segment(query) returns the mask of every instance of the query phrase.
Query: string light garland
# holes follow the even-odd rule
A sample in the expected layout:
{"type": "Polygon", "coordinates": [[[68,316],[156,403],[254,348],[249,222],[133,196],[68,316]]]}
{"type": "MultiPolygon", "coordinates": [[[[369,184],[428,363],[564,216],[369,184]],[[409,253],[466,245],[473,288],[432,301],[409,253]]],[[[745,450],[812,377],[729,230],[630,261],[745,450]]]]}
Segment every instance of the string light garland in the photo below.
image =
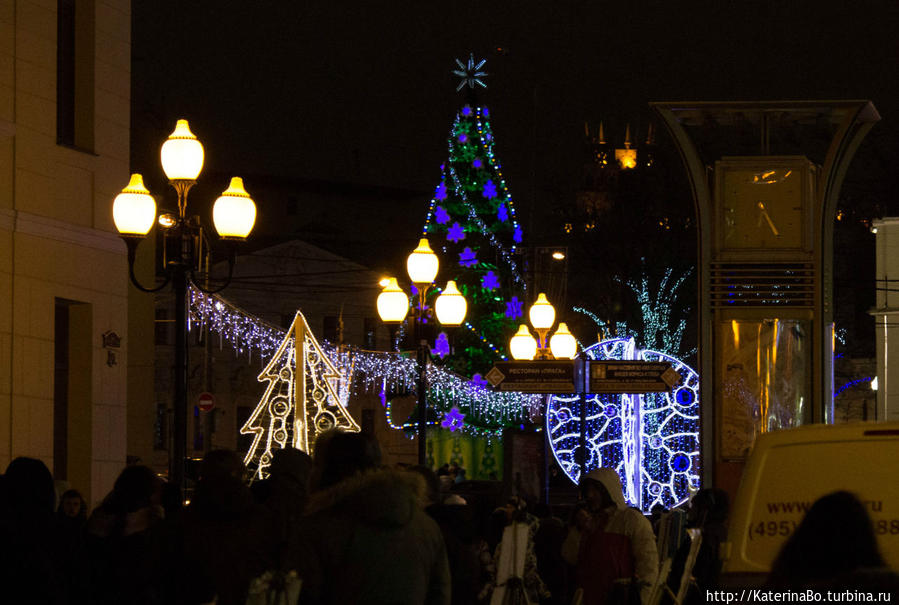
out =
{"type": "Polygon", "coordinates": [[[872,377],[865,377],[863,378],[851,380],[841,386],[834,394],[834,399],[838,396],[843,392],[848,389],[856,385],[863,383],[868,383],[872,381],[872,377]]]}
{"type": "MultiPolygon", "coordinates": [[[[542,415],[542,399],[540,395],[491,391],[481,385],[429,362],[427,370],[429,408],[442,416],[454,407],[465,415],[465,424],[456,431],[479,436],[498,437],[505,427],[535,421],[542,415]]],[[[418,365],[414,357],[397,352],[368,351],[350,346],[336,347],[324,342],[320,344],[322,354],[333,364],[339,376],[333,379],[335,400],[344,407],[351,395],[363,393],[386,393],[403,393],[411,391],[415,384],[418,365]]],[[[248,355],[248,359],[271,359],[282,346],[291,346],[287,333],[239,308],[220,296],[207,294],[191,287],[189,291],[191,328],[207,328],[220,336],[220,344],[228,343],[237,353],[248,355]]],[[[391,426],[410,432],[416,428],[391,421],[391,426]]],[[[502,355],[496,348],[490,345],[497,355],[502,355]]],[[[390,402],[386,401],[385,407],[390,410],[390,402]]]]}

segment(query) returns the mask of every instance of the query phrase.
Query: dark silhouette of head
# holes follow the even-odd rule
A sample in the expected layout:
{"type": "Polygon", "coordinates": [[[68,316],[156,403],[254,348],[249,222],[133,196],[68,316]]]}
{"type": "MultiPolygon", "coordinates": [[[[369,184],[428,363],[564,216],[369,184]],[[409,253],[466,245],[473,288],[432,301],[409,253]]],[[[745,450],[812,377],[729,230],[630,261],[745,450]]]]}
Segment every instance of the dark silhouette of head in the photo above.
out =
{"type": "Polygon", "coordinates": [[[269,468],[269,477],[293,481],[307,488],[312,469],[312,459],[307,453],[295,448],[290,447],[288,448],[279,449],[274,452],[272,462],[269,468]]]}
{"type": "Polygon", "coordinates": [[[806,586],[829,581],[835,577],[861,569],[882,567],[884,563],[879,551],[871,520],[863,504],[851,493],[844,491],[837,491],[820,498],[812,505],[791,537],[786,541],[772,566],[768,581],[772,586],[795,587],[806,586]]]}
{"type": "Polygon", "coordinates": [[[4,488],[6,501],[5,506],[10,514],[21,520],[29,519],[34,520],[52,518],[56,502],[56,496],[55,487],[52,475],[47,467],[41,460],[25,457],[18,457],[11,461],[6,470],[4,482],[4,488]]]}
{"type": "Polygon", "coordinates": [[[124,513],[132,512],[152,505],[161,503],[162,489],[162,481],[151,468],[143,465],[126,466],[115,481],[111,497],[110,503],[117,512],[124,513]]]}
{"type": "Polygon", "coordinates": [[[716,488],[705,488],[697,492],[691,501],[687,517],[688,522],[691,526],[700,527],[708,523],[722,523],[727,519],[729,512],[729,498],[726,491],[716,488]]]}
{"type": "Polygon", "coordinates": [[[436,504],[440,502],[440,480],[436,472],[429,467],[422,465],[416,465],[409,467],[408,471],[421,475],[424,480],[426,488],[426,495],[429,504],[436,504]]]}
{"type": "Polygon", "coordinates": [[[347,433],[341,432],[330,437],[322,447],[323,451],[317,451],[316,456],[321,468],[319,483],[319,488],[327,488],[357,474],[380,466],[381,460],[381,450],[376,438],[372,435],[361,433],[347,433]]]}
{"type": "Polygon", "coordinates": [[[208,480],[228,476],[240,479],[243,479],[246,472],[246,468],[238,454],[232,450],[228,449],[216,449],[208,452],[203,458],[199,470],[200,480],[208,480]]]}

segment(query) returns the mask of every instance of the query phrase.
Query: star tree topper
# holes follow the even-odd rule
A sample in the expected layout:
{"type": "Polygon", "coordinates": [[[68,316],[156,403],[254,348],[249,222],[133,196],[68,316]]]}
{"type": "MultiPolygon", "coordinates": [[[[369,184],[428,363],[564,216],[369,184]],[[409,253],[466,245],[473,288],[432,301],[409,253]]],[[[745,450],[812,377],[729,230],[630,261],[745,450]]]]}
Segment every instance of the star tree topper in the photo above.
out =
{"type": "Polygon", "coordinates": [[[471,53],[466,66],[460,59],[454,59],[459,68],[451,72],[462,79],[456,89],[458,92],[467,85],[469,88],[474,89],[476,84],[486,89],[486,85],[480,78],[487,76],[487,73],[480,70],[486,62],[485,58],[476,63],[473,57],[473,53],[471,53]]]}

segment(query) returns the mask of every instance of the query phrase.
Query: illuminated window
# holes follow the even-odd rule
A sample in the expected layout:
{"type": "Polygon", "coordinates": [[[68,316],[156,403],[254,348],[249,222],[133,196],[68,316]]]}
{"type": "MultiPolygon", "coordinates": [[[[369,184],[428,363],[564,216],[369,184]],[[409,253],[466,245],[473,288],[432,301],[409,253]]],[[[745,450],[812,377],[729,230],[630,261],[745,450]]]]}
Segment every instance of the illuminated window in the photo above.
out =
{"type": "Polygon", "coordinates": [[[564,226],[564,231],[567,233],[571,233],[573,228],[572,224],[570,223],[565,223],[564,226]]]}

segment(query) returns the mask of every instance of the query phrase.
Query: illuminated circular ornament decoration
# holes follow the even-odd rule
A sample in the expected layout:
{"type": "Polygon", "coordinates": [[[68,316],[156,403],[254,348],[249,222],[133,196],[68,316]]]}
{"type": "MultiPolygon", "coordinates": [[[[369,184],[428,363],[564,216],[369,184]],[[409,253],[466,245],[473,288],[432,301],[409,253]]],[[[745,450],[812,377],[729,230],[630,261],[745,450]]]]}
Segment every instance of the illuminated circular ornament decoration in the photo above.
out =
{"type": "MultiPolygon", "coordinates": [[[[670,391],[639,394],[587,394],[586,399],[586,429],[587,471],[604,466],[618,471],[627,503],[649,513],[657,504],[669,509],[686,501],[699,486],[699,377],[696,371],[678,359],[660,352],[636,349],[633,338],[617,338],[603,341],[585,349],[584,353],[589,360],[638,360],[654,362],[669,362],[682,378],[681,382],[670,391]]],[[[581,428],[581,412],[578,395],[555,395],[550,397],[546,412],[546,430],[556,460],[571,481],[578,483],[582,470],[577,462],[581,428]]]]}

